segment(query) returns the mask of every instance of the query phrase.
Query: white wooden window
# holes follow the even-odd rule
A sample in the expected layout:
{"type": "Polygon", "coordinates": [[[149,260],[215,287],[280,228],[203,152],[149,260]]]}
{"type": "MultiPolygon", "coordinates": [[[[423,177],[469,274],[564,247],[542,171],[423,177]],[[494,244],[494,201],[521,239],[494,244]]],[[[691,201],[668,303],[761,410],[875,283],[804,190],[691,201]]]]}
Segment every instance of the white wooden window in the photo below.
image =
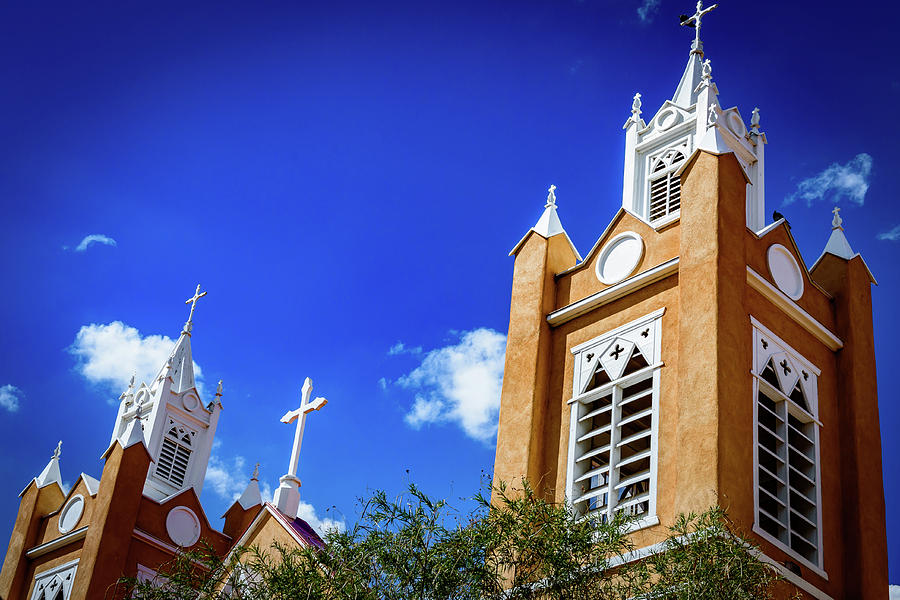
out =
{"type": "Polygon", "coordinates": [[[819,370],[753,318],[754,362],[753,377],[755,456],[754,469],[756,516],[753,530],[821,574],[822,563],[821,550],[822,542],[819,449],[819,428],[817,405],[817,380],[819,370]]]}
{"type": "Polygon", "coordinates": [[[687,153],[685,145],[667,150],[650,160],[648,180],[649,184],[649,197],[648,218],[650,222],[661,220],[680,212],[681,190],[680,176],[676,173],[686,159],[687,153]]]}
{"type": "Polygon", "coordinates": [[[161,445],[155,473],[157,477],[179,488],[183,484],[187,474],[193,447],[193,443],[196,433],[170,418],[161,445]]]}
{"type": "Polygon", "coordinates": [[[574,348],[574,396],[571,401],[567,487],[569,499],[579,514],[597,514],[606,521],[619,511],[649,519],[656,516],[656,474],[660,360],[660,334],[662,309],[574,348]]]}
{"type": "Polygon", "coordinates": [[[39,573],[35,575],[35,585],[31,596],[31,600],[67,600],[70,598],[71,590],[77,568],[78,559],[39,573]]]}

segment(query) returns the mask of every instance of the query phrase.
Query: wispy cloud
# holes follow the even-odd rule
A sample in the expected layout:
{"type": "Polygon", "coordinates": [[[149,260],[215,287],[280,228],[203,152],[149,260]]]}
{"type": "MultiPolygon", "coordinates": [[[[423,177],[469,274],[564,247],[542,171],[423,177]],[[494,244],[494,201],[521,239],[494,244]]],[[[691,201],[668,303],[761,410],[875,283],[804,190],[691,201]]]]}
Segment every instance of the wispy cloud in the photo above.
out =
{"type": "Polygon", "coordinates": [[[887,231],[881,233],[877,235],[877,239],[882,240],[895,241],[900,240],[900,224],[887,231]]]}
{"type": "Polygon", "coordinates": [[[637,9],[637,13],[641,21],[646,23],[651,21],[658,10],[661,0],[641,0],[640,4],[637,9]]]}
{"type": "MultiPolygon", "coordinates": [[[[73,250],[76,252],[85,252],[91,245],[96,244],[115,246],[117,245],[116,240],[104,234],[91,234],[84,237],[78,245],[73,250]]],[[[64,246],[63,249],[69,249],[69,246],[64,246]]]]}
{"type": "Polygon", "coordinates": [[[414,355],[422,353],[422,347],[408,347],[402,342],[398,341],[387,351],[389,356],[404,354],[412,354],[414,355]]]}
{"type": "Polygon", "coordinates": [[[0,407],[10,412],[17,412],[20,406],[20,402],[24,397],[24,393],[14,385],[8,384],[0,387],[0,407]]]}
{"type": "Polygon", "coordinates": [[[861,153],[845,164],[834,163],[815,176],[802,180],[798,185],[796,190],[784,200],[783,205],[788,205],[798,200],[804,200],[809,207],[814,201],[821,200],[836,203],[842,199],[846,199],[860,206],[864,204],[866,193],[869,187],[869,180],[873,163],[872,157],[866,153],[861,153]]]}
{"type": "MultiPolygon", "coordinates": [[[[157,335],[142,336],[138,330],[120,321],[114,321],[107,324],[93,324],[82,326],[68,350],[77,360],[76,370],[90,382],[107,386],[112,391],[119,391],[126,387],[133,373],[137,374],[136,381],[150,383],[169,356],[175,342],[167,336],[157,335]]],[[[195,381],[202,396],[202,370],[198,364],[194,362],[195,381]]],[[[114,402],[114,396],[109,401],[114,402]]]]}
{"type": "Polygon", "coordinates": [[[481,328],[470,331],[458,332],[459,342],[427,352],[419,366],[396,381],[398,386],[415,391],[415,400],[405,419],[410,426],[417,429],[429,423],[453,422],[460,426],[469,437],[484,442],[490,441],[496,432],[505,352],[506,337],[493,329],[481,328]]]}

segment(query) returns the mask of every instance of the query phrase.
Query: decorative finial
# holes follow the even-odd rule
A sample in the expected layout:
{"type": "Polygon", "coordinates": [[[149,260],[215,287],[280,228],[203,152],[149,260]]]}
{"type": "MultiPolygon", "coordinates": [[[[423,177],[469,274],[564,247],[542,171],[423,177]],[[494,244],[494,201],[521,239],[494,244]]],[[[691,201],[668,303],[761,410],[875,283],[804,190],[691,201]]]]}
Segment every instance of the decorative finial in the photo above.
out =
{"type": "Polygon", "coordinates": [[[259,473],[259,468],[260,464],[258,461],[255,465],[254,469],[251,476],[251,480],[253,480],[258,481],[259,473]]]}
{"type": "Polygon", "coordinates": [[[641,98],[641,93],[636,93],[633,99],[632,110],[632,114],[636,120],[640,115],[642,111],[641,110],[642,103],[641,98]]]}
{"type": "Polygon", "coordinates": [[[833,230],[838,229],[843,231],[842,224],[842,219],[839,214],[840,208],[836,206],[833,210],[834,217],[832,222],[832,226],[833,230]]]}
{"type": "Polygon", "coordinates": [[[555,191],[556,187],[555,185],[551,185],[548,190],[547,204],[546,202],[545,208],[556,207],[556,200],[555,191]]]}
{"type": "Polygon", "coordinates": [[[184,304],[191,304],[191,307],[188,320],[185,324],[184,332],[190,334],[192,329],[192,320],[197,301],[200,298],[208,294],[205,292],[200,292],[200,286],[198,283],[195,293],[192,298],[187,299],[184,304]]]}
{"type": "Polygon", "coordinates": [[[59,459],[61,452],[62,440],[60,440],[57,445],[52,455],[52,459],[59,459]]]}
{"type": "Polygon", "coordinates": [[[695,14],[690,16],[681,14],[680,21],[681,26],[689,26],[695,28],[695,39],[693,43],[691,52],[703,55],[702,46],[700,39],[701,20],[703,16],[719,5],[715,4],[703,10],[703,4],[702,0],[698,0],[695,14]]]}
{"type": "Polygon", "coordinates": [[[755,107],[752,112],[751,121],[751,127],[754,133],[758,133],[760,125],[760,117],[759,108],[755,107]]]}
{"type": "Polygon", "coordinates": [[[136,376],[136,372],[133,372],[128,385],[127,389],[120,395],[119,399],[122,400],[132,395],[132,391],[134,387],[134,384],[136,376]]]}
{"type": "Polygon", "coordinates": [[[223,395],[223,380],[219,379],[215,395],[218,397],[223,395]]]}
{"type": "Polygon", "coordinates": [[[711,79],[711,63],[709,59],[705,59],[702,64],[702,77],[704,81],[708,83],[711,79]]]}
{"type": "Polygon", "coordinates": [[[707,121],[708,127],[716,123],[718,118],[718,115],[715,104],[711,104],[708,110],[707,121]]]}

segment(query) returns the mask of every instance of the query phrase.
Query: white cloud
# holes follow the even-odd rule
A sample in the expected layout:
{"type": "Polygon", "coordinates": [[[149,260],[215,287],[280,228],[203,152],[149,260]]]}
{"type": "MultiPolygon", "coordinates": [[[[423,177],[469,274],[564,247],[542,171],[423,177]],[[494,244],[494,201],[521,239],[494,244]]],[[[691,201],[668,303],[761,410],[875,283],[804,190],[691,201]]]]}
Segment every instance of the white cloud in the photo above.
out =
{"type": "Polygon", "coordinates": [[[637,9],[637,13],[641,21],[645,23],[651,21],[659,6],[661,0],[642,0],[640,5],[637,9]]]}
{"type": "MultiPolygon", "coordinates": [[[[99,244],[113,246],[117,245],[116,241],[112,238],[103,234],[91,234],[84,237],[78,245],[74,249],[75,252],[84,252],[93,244],[99,244]]],[[[64,246],[64,250],[69,248],[64,246]]]]}
{"type": "Polygon", "coordinates": [[[317,514],[315,508],[310,504],[301,499],[298,509],[298,516],[307,522],[319,535],[324,535],[324,532],[330,530],[344,531],[347,525],[343,519],[339,520],[328,517],[320,518],[317,514]]]}
{"type": "Polygon", "coordinates": [[[900,240],[900,225],[897,225],[890,230],[877,235],[877,239],[882,240],[895,241],[900,240]]]}
{"type": "Polygon", "coordinates": [[[889,600],[900,600],[900,585],[889,585],[889,600]]]}
{"type": "Polygon", "coordinates": [[[20,401],[24,398],[24,394],[18,387],[8,384],[0,387],[0,407],[7,410],[9,412],[17,412],[20,406],[20,401]]]}
{"type": "MultiPolygon", "coordinates": [[[[78,359],[77,371],[92,383],[103,384],[114,390],[120,390],[126,387],[133,373],[137,373],[136,382],[145,382],[149,384],[165,363],[176,342],[167,336],[155,335],[142,336],[138,330],[120,321],[114,321],[108,324],[93,324],[82,326],[68,350],[78,359]]],[[[195,381],[199,391],[203,394],[202,369],[194,362],[195,381]]]]}
{"type": "Polygon", "coordinates": [[[404,343],[397,341],[388,351],[388,355],[391,356],[403,354],[412,354],[414,355],[421,354],[423,348],[419,347],[411,347],[413,348],[406,347],[404,343]]]}
{"type": "Polygon", "coordinates": [[[866,193],[868,189],[873,160],[869,154],[861,153],[843,165],[834,163],[815,176],[805,179],[798,184],[797,190],[786,198],[782,204],[788,205],[799,199],[805,201],[808,207],[815,201],[820,200],[836,203],[842,199],[846,199],[860,206],[864,204],[866,193]]]}
{"type": "Polygon", "coordinates": [[[405,419],[408,424],[417,429],[429,423],[456,422],[468,436],[479,441],[488,442],[496,434],[505,351],[506,337],[493,329],[480,328],[471,331],[459,332],[459,343],[429,351],[413,371],[397,380],[397,385],[416,392],[415,402],[405,419]]]}

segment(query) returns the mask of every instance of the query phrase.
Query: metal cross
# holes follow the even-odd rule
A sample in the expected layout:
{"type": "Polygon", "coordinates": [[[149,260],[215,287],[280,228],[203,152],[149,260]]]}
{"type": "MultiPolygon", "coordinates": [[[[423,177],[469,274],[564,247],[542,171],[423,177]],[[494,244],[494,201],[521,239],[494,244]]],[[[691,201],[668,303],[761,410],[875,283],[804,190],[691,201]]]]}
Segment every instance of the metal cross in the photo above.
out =
{"type": "Polygon", "coordinates": [[[189,313],[188,323],[191,323],[197,301],[204,296],[207,295],[207,292],[200,293],[200,286],[198,283],[195,293],[192,298],[187,299],[184,304],[191,304],[190,315],[189,313]]]}
{"type": "Polygon", "coordinates": [[[681,25],[686,26],[693,24],[695,28],[695,36],[694,49],[700,49],[700,35],[701,21],[703,16],[718,6],[719,5],[715,4],[703,10],[703,4],[702,0],[698,0],[695,14],[681,21],[681,25]]]}
{"type": "Polygon", "coordinates": [[[313,411],[317,411],[327,404],[327,400],[321,396],[312,401],[309,400],[312,388],[312,380],[307,376],[303,385],[301,392],[301,403],[299,408],[288,412],[281,418],[281,422],[287,424],[292,424],[296,419],[297,423],[293,445],[289,468],[288,475],[296,477],[299,464],[299,456],[305,425],[306,415],[313,411]]]}

